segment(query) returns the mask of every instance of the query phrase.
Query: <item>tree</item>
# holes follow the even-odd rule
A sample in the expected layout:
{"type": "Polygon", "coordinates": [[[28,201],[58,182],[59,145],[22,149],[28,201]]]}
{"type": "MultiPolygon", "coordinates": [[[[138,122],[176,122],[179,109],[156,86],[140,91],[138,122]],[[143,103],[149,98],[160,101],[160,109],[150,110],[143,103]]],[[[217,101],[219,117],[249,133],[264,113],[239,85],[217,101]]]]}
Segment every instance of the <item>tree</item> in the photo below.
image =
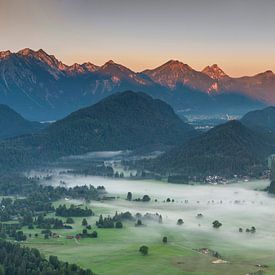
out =
{"type": "Polygon", "coordinates": [[[144,255],[148,255],[149,248],[147,246],[143,245],[139,248],[139,252],[143,255],[146,256],[144,255]]]}
{"type": "Polygon", "coordinates": [[[93,231],[90,235],[91,235],[91,238],[97,238],[98,236],[98,235],[97,231],[93,231]]]}
{"type": "Polygon", "coordinates": [[[86,219],[85,217],[82,221],[82,226],[87,226],[88,224],[87,220],[86,219]]]}
{"type": "Polygon", "coordinates": [[[222,226],[222,222],[221,224],[218,220],[216,220],[212,223],[214,228],[218,228],[222,226]]]}
{"type": "Polygon", "coordinates": [[[123,226],[122,222],[121,221],[117,221],[115,225],[116,228],[122,228],[123,226]]]}
{"type": "Polygon", "coordinates": [[[152,199],[147,195],[144,195],[142,199],[142,201],[147,202],[148,202],[152,199]]]}
{"type": "Polygon", "coordinates": [[[142,226],[142,221],[139,219],[138,219],[135,225],[136,226],[142,226]]]}
{"type": "Polygon", "coordinates": [[[159,215],[159,221],[157,222],[162,223],[163,222],[162,215],[159,215]]]}
{"type": "Polygon", "coordinates": [[[168,239],[165,235],[162,240],[164,242],[162,243],[167,243],[168,241],[168,239]]]}
{"type": "Polygon", "coordinates": [[[60,265],[60,263],[57,257],[57,256],[50,255],[49,258],[49,263],[54,266],[55,269],[58,269],[60,265]]]}
{"type": "Polygon", "coordinates": [[[103,224],[103,216],[101,214],[99,217],[99,221],[98,222],[99,224],[103,224]]]}
{"type": "Polygon", "coordinates": [[[124,173],[122,171],[119,175],[120,178],[124,178],[124,173]]]}
{"type": "Polygon", "coordinates": [[[130,201],[132,200],[132,194],[133,193],[129,192],[127,194],[127,200],[130,201]]]}
{"type": "Polygon", "coordinates": [[[178,219],[177,224],[178,225],[182,225],[184,223],[183,219],[179,218],[181,219],[178,219]]]}
{"type": "Polygon", "coordinates": [[[66,219],[66,223],[69,224],[73,224],[74,222],[73,218],[69,217],[66,219]]]}

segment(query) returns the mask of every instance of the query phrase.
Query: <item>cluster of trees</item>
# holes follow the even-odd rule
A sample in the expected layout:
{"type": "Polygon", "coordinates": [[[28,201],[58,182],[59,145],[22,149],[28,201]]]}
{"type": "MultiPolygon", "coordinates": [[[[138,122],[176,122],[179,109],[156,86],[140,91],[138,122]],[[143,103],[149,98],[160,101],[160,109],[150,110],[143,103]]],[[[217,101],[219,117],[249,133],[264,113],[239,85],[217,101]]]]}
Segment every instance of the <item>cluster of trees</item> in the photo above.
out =
{"type": "Polygon", "coordinates": [[[115,177],[116,175],[114,172],[113,168],[110,166],[106,166],[103,161],[99,163],[97,162],[90,164],[89,167],[88,167],[81,169],[77,169],[68,171],[67,173],[73,174],[75,175],[80,174],[86,176],[90,175],[95,176],[111,177],[115,177]]]}
{"type": "Polygon", "coordinates": [[[45,218],[43,214],[41,214],[36,218],[34,220],[34,224],[35,224],[37,228],[44,229],[61,229],[65,228],[69,229],[68,226],[64,225],[62,220],[54,218],[45,218]]]}
{"type": "MultiPolygon", "coordinates": [[[[27,197],[23,198],[18,198],[13,200],[10,198],[3,198],[0,203],[1,210],[0,213],[0,222],[6,222],[12,220],[17,220],[24,225],[31,225],[35,216],[40,213],[49,213],[54,211],[52,204],[55,201],[65,197],[70,197],[74,199],[84,199],[87,201],[94,199],[98,200],[103,189],[105,193],[104,187],[100,186],[96,188],[92,186],[78,186],[71,188],[60,187],[44,186],[39,185],[38,180],[30,179],[23,177],[17,177],[10,188],[6,189],[3,183],[6,183],[6,181],[0,180],[0,195],[6,196],[15,195],[23,195],[27,197]],[[25,193],[27,189],[29,193],[25,193]],[[26,187],[26,190],[23,188],[26,187]]],[[[65,209],[61,206],[57,209],[58,215],[66,217],[71,216],[88,216],[93,215],[92,210],[73,207],[73,206],[68,209],[65,209]]],[[[7,183],[9,183],[8,178],[7,178],[7,183]]]]}
{"type": "Polygon", "coordinates": [[[78,237],[85,238],[97,238],[98,236],[98,235],[97,231],[92,231],[94,232],[89,233],[87,229],[83,229],[82,233],[77,234],[76,237],[77,239],[78,237]]]}
{"type": "Polygon", "coordinates": [[[11,223],[12,224],[4,223],[0,223],[0,239],[4,239],[8,237],[13,238],[17,237],[16,236],[17,231],[21,228],[19,224],[11,223]]]}
{"type": "Polygon", "coordinates": [[[150,195],[145,195],[141,198],[138,198],[133,201],[137,201],[140,202],[140,201],[144,202],[148,202],[152,199],[148,196],[150,195]]]}
{"type": "Polygon", "coordinates": [[[10,173],[8,174],[0,174],[0,192],[2,196],[7,196],[20,194],[21,195],[27,195],[32,192],[37,188],[37,179],[33,178],[29,178],[10,173]]]}
{"type": "Polygon", "coordinates": [[[122,228],[123,226],[122,222],[121,221],[116,219],[116,218],[108,216],[108,217],[103,218],[103,217],[104,216],[100,215],[99,219],[96,223],[96,226],[99,228],[122,228]]]}
{"type": "Polygon", "coordinates": [[[42,199],[48,198],[48,201],[54,201],[65,197],[69,197],[73,199],[84,199],[88,201],[92,200],[96,200],[100,199],[101,194],[106,192],[104,186],[93,187],[92,185],[78,186],[67,188],[63,186],[54,187],[52,186],[43,186],[39,184],[39,178],[31,178],[10,174],[0,175],[0,195],[5,196],[10,196],[19,195],[29,197],[34,197],[42,199]]]}
{"type": "Polygon", "coordinates": [[[153,221],[155,222],[162,223],[163,219],[162,220],[162,215],[161,215],[158,213],[153,213],[155,214],[150,213],[146,213],[143,215],[140,213],[136,213],[135,217],[136,217],[137,220],[153,221]]]}
{"type": "Polygon", "coordinates": [[[0,203],[1,208],[0,215],[0,222],[4,222],[17,219],[24,225],[27,225],[32,221],[32,217],[38,212],[43,212],[47,213],[53,211],[54,209],[48,199],[46,200],[43,199],[41,194],[36,196],[31,195],[27,198],[17,199],[13,200],[10,198],[3,198],[0,203]]]}
{"type": "Polygon", "coordinates": [[[114,175],[115,178],[124,178],[124,173],[122,172],[119,173],[117,170],[114,175]]]}
{"type": "MultiPolygon", "coordinates": [[[[16,177],[12,178],[0,176],[0,195],[8,196],[9,195],[22,195],[26,198],[17,198],[13,199],[9,198],[3,198],[0,202],[0,222],[17,221],[16,226],[1,226],[0,233],[3,238],[8,237],[13,238],[18,241],[22,241],[26,240],[26,236],[21,229],[23,226],[27,226],[31,229],[35,227],[42,229],[55,229],[72,228],[70,225],[64,224],[61,219],[53,218],[46,218],[47,214],[55,211],[52,203],[57,200],[66,197],[70,197],[76,199],[84,199],[88,201],[92,199],[99,199],[101,193],[106,191],[102,185],[96,188],[92,186],[79,186],[72,188],[45,186],[39,185],[39,180],[36,178],[16,177]],[[4,187],[7,182],[8,190],[4,187]]],[[[75,216],[90,216],[94,214],[91,209],[87,208],[83,209],[72,205],[68,210],[65,206],[59,206],[56,210],[56,214],[64,217],[75,216]]],[[[73,223],[73,220],[68,220],[69,223],[73,223]]]]}
{"type": "Polygon", "coordinates": [[[59,274],[84,275],[92,275],[94,274],[91,270],[87,269],[87,270],[80,268],[78,265],[60,261],[56,256],[50,256],[49,259],[45,259],[40,253],[39,250],[32,248],[20,247],[20,245],[9,242],[4,240],[0,240],[0,264],[3,268],[4,274],[16,275],[17,274],[35,274],[39,275],[46,274],[52,275],[59,274]]]}
{"type": "Polygon", "coordinates": [[[59,205],[55,210],[55,212],[56,216],[67,217],[84,217],[93,216],[94,214],[92,210],[86,207],[84,208],[78,207],[72,204],[71,204],[69,208],[67,208],[65,204],[63,205],[59,205]]]}
{"type": "MultiPolygon", "coordinates": [[[[246,231],[248,233],[255,233],[256,232],[256,228],[253,226],[250,228],[246,228],[245,232],[246,231]]],[[[239,228],[239,232],[242,233],[243,232],[243,228],[239,228]]]]}
{"type": "Polygon", "coordinates": [[[104,218],[102,217],[104,216],[100,215],[99,219],[96,223],[97,227],[102,228],[122,228],[123,226],[122,221],[128,220],[129,221],[134,221],[135,219],[129,211],[125,212],[121,212],[121,213],[116,212],[114,216],[112,217],[109,216],[104,218]]]}

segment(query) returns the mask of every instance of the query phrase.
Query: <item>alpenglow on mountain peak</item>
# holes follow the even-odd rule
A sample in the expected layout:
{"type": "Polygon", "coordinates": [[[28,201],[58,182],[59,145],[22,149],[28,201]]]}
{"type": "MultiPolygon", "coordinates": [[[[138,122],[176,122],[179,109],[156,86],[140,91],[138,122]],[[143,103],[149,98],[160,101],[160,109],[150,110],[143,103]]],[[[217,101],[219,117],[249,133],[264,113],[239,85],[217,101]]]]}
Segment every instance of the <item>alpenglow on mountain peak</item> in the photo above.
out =
{"type": "Polygon", "coordinates": [[[213,66],[208,66],[203,69],[202,72],[203,73],[207,75],[213,79],[218,80],[222,79],[223,78],[230,77],[216,64],[211,65],[213,66]]]}

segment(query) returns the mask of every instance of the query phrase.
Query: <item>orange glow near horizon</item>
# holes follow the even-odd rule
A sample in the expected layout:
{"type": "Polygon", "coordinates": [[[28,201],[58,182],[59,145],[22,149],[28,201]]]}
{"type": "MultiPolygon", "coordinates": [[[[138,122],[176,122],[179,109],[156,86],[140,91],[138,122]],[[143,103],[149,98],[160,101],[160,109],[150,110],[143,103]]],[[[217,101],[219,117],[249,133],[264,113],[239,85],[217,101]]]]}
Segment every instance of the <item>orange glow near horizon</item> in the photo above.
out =
{"type": "Polygon", "coordinates": [[[66,64],[71,65],[78,62],[80,64],[88,61],[96,65],[102,65],[109,60],[112,60],[116,63],[123,65],[136,72],[141,72],[147,69],[153,69],[160,66],[170,60],[178,60],[189,65],[195,70],[200,71],[209,65],[216,64],[229,75],[233,77],[251,76],[272,69],[269,64],[268,60],[272,59],[275,60],[275,52],[273,56],[267,55],[261,58],[255,59],[250,59],[246,56],[242,57],[237,55],[233,58],[229,56],[227,58],[223,57],[210,59],[212,57],[204,58],[198,58],[198,56],[170,56],[166,55],[160,56],[149,55],[151,56],[141,55],[133,55],[129,54],[124,56],[113,55],[109,56],[103,54],[98,56],[94,56],[87,54],[78,55],[70,54],[62,56],[56,54],[56,57],[66,64]]]}
{"type": "Polygon", "coordinates": [[[228,74],[235,77],[247,75],[252,75],[269,70],[275,71],[275,19],[274,15],[275,5],[275,0],[267,0],[263,3],[257,0],[232,0],[228,1],[214,0],[141,0],[137,1],[127,0],[51,0],[47,1],[27,0],[0,0],[0,24],[1,50],[17,51],[23,48],[44,49],[48,54],[53,54],[60,60],[67,64],[89,62],[100,65],[111,59],[135,71],[142,71],[149,68],[154,68],[172,59],[179,60],[200,71],[208,65],[217,64],[228,74]]]}

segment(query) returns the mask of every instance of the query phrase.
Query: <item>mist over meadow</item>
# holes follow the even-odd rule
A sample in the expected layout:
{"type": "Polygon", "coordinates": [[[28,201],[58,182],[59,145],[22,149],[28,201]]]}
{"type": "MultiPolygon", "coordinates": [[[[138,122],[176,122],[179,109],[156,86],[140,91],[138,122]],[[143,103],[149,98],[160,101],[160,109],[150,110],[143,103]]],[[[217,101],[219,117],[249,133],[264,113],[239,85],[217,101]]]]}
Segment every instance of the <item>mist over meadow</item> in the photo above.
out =
{"type": "MultiPolygon", "coordinates": [[[[270,184],[267,180],[261,180],[225,185],[188,185],[172,184],[150,180],[143,180],[111,179],[102,177],[69,175],[61,173],[62,169],[54,171],[51,179],[41,183],[47,185],[72,187],[85,185],[104,186],[109,196],[115,196],[115,200],[96,202],[91,202],[91,207],[103,209],[105,213],[112,216],[116,212],[130,212],[134,215],[138,213],[144,214],[149,213],[153,214],[157,213],[162,215],[164,223],[160,224],[151,221],[145,222],[146,228],[143,230],[135,228],[131,228],[132,233],[138,238],[159,237],[162,231],[167,229],[177,235],[180,242],[186,242],[186,245],[195,248],[203,243],[211,247],[216,247],[222,250],[233,246],[242,249],[253,248],[253,254],[262,249],[275,251],[273,244],[275,240],[275,227],[274,221],[275,202],[274,197],[265,192],[261,191],[270,184]],[[142,198],[143,195],[149,195],[152,201],[148,202],[126,201],[127,192],[133,193],[133,199],[142,198]],[[219,220],[223,225],[218,229],[214,229],[212,225],[213,220],[219,220]],[[256,227],[256,233],[252,234],[244,231],[252,226],[256,227]],[[181,226],[177,225],[177,220],[181,218],[185,223],[181,226]],[[240,228],[244,229],[242,233],[238,232],[240,228]],[[202,214],[201,219],[196,216],[202,214]]],[[[39,174],[37,171],[33,171],[28,175],[45,176],[46,173],[39,174]]]]}

